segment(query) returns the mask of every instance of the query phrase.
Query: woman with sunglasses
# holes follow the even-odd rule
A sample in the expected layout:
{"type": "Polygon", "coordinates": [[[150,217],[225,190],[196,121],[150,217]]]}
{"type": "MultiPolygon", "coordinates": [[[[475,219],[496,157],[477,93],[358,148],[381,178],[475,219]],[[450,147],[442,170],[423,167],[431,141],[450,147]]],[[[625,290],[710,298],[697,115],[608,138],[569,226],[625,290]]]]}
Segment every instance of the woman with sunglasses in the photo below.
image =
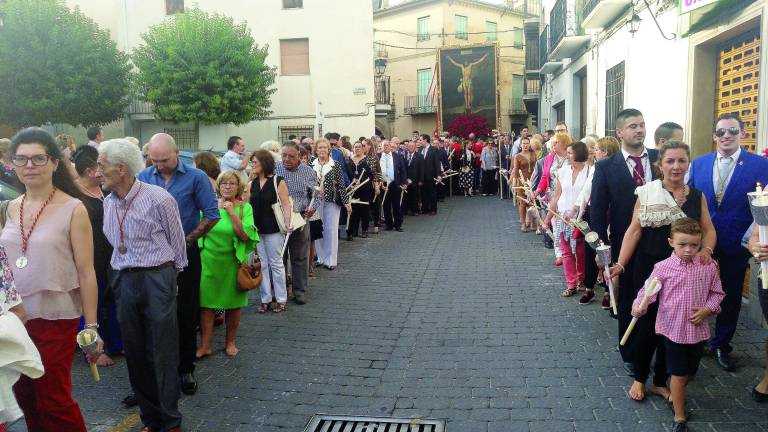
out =
{"type": "MultiPolygon", "coordinates": [[[[41,128],[28,128],[21,131],[14,137],[10,148],[11,158],[25,193],[9,203],[0,242],[5,248],[13,269],[16,286],[22,297],[27,318],[26,329],[39,351],[46,371],[43,377],[33,380],[23,376],[13,388],[30,431],[48,431],[58,430],[85,432],[86,428],[79,407],[72,397],[71,368],[76,346],[75,341],[80,317],[84,315],[86,328],[98,330],[97,307],[98,295],[96,274],[94,270],[92,229],[87,210],[81,200],[82,194],[62,160],[63,156],[53,137],[41,128]]],[[[95,362],[102,353],[103,342],[99,336],[96,352],[89,354],[89,361],[95,362]]]]}

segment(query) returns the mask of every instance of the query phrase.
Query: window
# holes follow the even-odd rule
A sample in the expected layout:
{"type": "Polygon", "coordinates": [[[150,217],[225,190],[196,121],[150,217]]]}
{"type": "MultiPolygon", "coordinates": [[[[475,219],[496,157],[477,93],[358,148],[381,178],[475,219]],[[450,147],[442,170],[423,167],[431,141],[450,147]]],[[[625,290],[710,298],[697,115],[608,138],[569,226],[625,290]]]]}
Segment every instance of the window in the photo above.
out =
{"type": "Polygon", "coordinates": [[[524,112],[526,111],[523,101],[523,92],[524,80],[522,75],[513,75],[512,86],[512,99],[510,108],[513,113],[524,112]]]}
{"type": "Polygon", "coordinates": [[[426,41],[430,39],[429,28],[429,16],[424,17],[417,18],[417,41],[426,41]]]}
{"type": "Polygon", "coordinates": [[[456,39],[468,40],[467,27],[467,16],[455,15],[455,35],[456,39]]]}
{"type": "Polygon", "coordinates": [[[303,0],[282,0],[284,10],[285,9],[303,8],[303,0]]]}
{"type": "Polygon", "coordinates": [[[309,75],[309,54],[308,39],[289,39],[285,40],[280,40],[281,75],[309,75]]]}
{"type": "Polygon", "coordinates": [[[166,8],[166,15],[172,15],[178,13],[184,13],[184,0],[165,0],[166,8]]]}
{"type": "Polygon", "coordinates": [[[624,61],[606,71],[606,84],[605,107],[605,136],[615,136],[615,120],[616,116],[623,108],[624,72],[624,61]]]}
{"type": "Polygon", "coordinates": [[[496,22],[486,21],[486,41],[496,41],[497,39],[497,24],[496,22]]]}
{"type": "Polygon", "coordinates": [[[289,135],[294,135],[298,138],[301,138],[303,136],[310,137],[314,137],[314,125],[302,125],[298,126],[278,126],[278,135],[280,138],[280,143],[282,143],[289,140],[289,135]]]}
{"type": "Polygon", "coordinates": [[[523,39],[523,30],[521,29],[516,29],[512,32],[513,34],[513,44],[515,48],[519,49],[523,49],[524,42],[523,39]]]}
{"type": "Polygon", "coordinates": [[[178,148],[188,150],[197,151],[199,148],[199,137],[197,129],[194,126],[189,128],[164,128],[163,132],[172,136],[177,144],[178,148]]]}
{"type": "Polygon", "coordinates": [[[426,68],[417,70],[417,90],[418,108],[432,107],[432,98],[429,92],[432,82],[433,74],[431,68],[426,68]]]}

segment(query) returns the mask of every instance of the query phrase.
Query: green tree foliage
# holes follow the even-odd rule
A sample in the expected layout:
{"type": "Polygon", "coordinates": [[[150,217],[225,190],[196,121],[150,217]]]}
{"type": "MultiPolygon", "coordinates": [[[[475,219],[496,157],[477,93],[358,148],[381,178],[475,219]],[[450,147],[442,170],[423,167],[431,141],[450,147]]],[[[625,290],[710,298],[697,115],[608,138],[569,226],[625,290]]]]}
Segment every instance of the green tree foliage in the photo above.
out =
{"type": "Polygon", "coordinates": [[[108,123],[122,117],[130,84],[131,67],[128,56],[117,49],[108,32],[99,28],[96,23],[78,10],[69,10],[61,0],[2,0],[0,4],[0,12],[4,17],[4,24],[0,31],[0,86],[2,97],[0,104],[0,122],[17,128],[48,123],[65,123],[77,126],[88,126],[108,123]]]}
{"type": "Polygon", "coordinates": [[[198,9],[191,9],[166,22],[153,27],[143,36],[144,44],[134,51],[133,60],[138,69],[137,78],[138,92],[154,105],[155,114],[162,120],[184,123],[190,122],[206,124],[234,123],[242,124],[265,117],[270,114],[270,95],[274,92],[275,68],[266,66],[267,48],[258,48],[245,23],[235,25],[232,18],[214,14],[210,15],[198,9]]]}

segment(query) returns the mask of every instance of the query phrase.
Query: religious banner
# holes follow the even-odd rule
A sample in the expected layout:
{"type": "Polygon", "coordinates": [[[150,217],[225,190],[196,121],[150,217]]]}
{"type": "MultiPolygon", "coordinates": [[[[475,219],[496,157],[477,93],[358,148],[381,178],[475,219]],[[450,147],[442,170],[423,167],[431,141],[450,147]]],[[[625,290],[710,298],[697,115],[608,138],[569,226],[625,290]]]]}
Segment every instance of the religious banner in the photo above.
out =
{"type": "Polygon", "coordinates": [[[438,50],[440,91],[439,106],[441,116],[441,128],[445,131],[456,117],[464,115],[477,115],[483,117],[491,128],[497,128],[497,58],[495,45],[483,45],[479,46],[454,48],[443,48],[438,50]]]}

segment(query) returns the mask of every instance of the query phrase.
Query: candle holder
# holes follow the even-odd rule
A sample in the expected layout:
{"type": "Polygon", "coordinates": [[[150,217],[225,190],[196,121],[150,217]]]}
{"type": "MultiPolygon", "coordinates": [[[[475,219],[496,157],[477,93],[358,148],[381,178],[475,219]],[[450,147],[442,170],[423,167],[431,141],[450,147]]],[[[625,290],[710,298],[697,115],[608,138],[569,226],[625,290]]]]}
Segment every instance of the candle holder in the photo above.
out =
{"type": "MultiPolygon", "coordinates": [[[[758,230],[760,244],[768,244],[768,193],[764,191],[758,186],[755,192],[751,192],[747,193],[751,212],[758,230]]],[[[768,289],[768,261],[760,262],[762,286],[763,289],[768,289]]]]}

